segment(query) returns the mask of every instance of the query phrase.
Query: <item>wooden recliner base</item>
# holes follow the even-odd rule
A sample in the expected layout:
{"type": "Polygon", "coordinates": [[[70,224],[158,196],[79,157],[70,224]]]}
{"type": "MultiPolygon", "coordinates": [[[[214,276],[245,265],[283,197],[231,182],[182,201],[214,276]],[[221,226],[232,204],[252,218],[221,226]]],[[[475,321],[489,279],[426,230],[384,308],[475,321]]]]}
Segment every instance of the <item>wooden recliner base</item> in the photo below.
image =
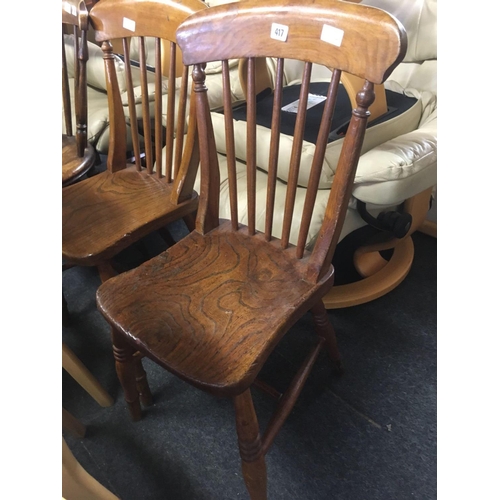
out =
{"type": "Polygon", "coordinates": [[[405,211],[413,216],[412,225],[407,235],[402,239],[395,238],[385,242],[368,244],[356,250],[353,257],[355,268],[363,278],[359,281],[333,287],[325,296],[323,300],[327,309],[335,309],[354,306],[366,303],[376,299],[395,289],[404,279],[410,270],[414,256],[414,247],[411,235],[422,227],[426,228],[424,232],[429,235],[436,232],[427,230],[428,224],[424,224],[429,205],[432,187],[405,201],[405,211]],[[379,252],[392,249],[393,253],[390,259],[386,261],[379,252]]]}

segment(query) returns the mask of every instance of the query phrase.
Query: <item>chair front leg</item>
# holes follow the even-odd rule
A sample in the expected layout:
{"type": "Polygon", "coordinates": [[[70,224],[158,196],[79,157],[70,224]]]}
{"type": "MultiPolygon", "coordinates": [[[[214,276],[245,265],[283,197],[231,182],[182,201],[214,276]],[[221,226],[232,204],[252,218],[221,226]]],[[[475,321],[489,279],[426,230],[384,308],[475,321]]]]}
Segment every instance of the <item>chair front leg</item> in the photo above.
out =
{"type": "Polygon", "coordinates": [[[113,328],[112,332],[113,352],[115,360],[115,365],[118,378],[122,386],[127,404],[133,421],[137,421],[141,419],[141,407],[139,397],[139,392],[136,383],[136,374],[134,356],[135,350],[128,344],[120,333],[113,328]]]}
{"type": "Polygon", "coordinates": [[[261,443],[259,427],[252,400],[250,389],[247,390],[234,398],[234,402],[236,414],[236,424],[240,454],[242,462],[242,470],[245,483],[250,496],[251,500],[267,500],[267,474],[264,454],[261,443]]]}
{"type": "Polygon", "coordinates": [[[343,368],[340,353],[338,349],[336,335],[333,326],[329,320],[325,306],[321,299],[316,305],[312,307],[310,311],[312,315],[317,335],[325,340],[325,346],[330,357],[333,362],[335,372],[340,374],[343,373],[343,368]]]}
{"type": "Polygon", "coordinates": [[[142,360],[143,355],[139,352],[134,353],[135,374],[136,380],[136,384],[141,404],[145,406],[149,406],[153,404],[153,397],[149,385],[147,378],[147,374],[143,367],[142,360]]]}

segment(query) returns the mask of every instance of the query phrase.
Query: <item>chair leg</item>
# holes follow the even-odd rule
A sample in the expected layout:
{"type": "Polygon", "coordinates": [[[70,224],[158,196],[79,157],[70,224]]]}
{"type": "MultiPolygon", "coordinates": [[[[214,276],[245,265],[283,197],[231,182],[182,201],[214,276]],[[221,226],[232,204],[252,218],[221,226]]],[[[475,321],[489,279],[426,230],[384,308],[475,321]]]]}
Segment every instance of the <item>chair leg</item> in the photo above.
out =
{"type": "Polygon", "coordinates": [[[311,308],[311,311],[315,327],[315,330],[318,336],[324,339],[326,348],[330,357],[333,362],[335,372],[340,374],[343,373],[343,369],[339,350],[338,349],[336,337],[334,329],[328,317],[325,305],[321,299],[316,305],[311,308]]]}
{"type": "Polygon", "coordinates": [[[64,291],[62,294],[62,325],[66,327],[70,325],[70,316],[66,300],[64,296],[64,291]]]}
{"type": "Polygon", "coordinates": [[[62,345],[62,366],[83,389],[102,407],[110,407],[113,403],[113,399],[71,349],[63,342],[62,345]]]}
{"type": "Polygon", "coordinates": [[[251,500],[267,500],[267,474],[264,454],[262,448],[258,423],[254,408],[250,389],[247,390],[234,398],[234,402],[236,414],[236,424],[240,454],[242,462],[242,470],[245,483],[250,496],[251,500]]]}
{"type": "Polygon", "coordinates": [[[62,407],[62,429],[70,433],[74,436],[78,438],[84,438],[86,431],[86,426],[77,419],[69,412],[62,407]]]}
{"type": "Polygon", "coordinates": [[[136,384],[141,404],[145,406],[149,406],[153,404],[153,397],[149,385],[146,372],[142,364],[142,357],[141,353],[137,352],[134,355],[135,370],[136,384]]]}
{"type": "Polygon", "coordinates": [[[115,329],[112,329],[113,352],[115,359],[115,365],[118,378],[122,386],[127,404],[133,421],[137,421],[141,419],[141,407],[139,397],[139,392],[136,385],[134,354],[135,351],[115,329]]]}

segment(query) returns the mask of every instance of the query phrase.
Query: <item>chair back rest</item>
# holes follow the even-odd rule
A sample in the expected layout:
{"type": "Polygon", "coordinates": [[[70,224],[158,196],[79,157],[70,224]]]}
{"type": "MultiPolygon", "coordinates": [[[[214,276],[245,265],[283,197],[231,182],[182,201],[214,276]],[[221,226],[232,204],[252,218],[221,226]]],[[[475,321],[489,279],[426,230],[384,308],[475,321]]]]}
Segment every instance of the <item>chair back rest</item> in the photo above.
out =
{"type": "Polygon", "coordinates": [[[200,139],[201,167],[200,201],[196,229],[203,234],[219,225],[220,172],[204,78],[203,63],[221,59],[223,66],[223,86],[228,182],[232,227],[272,242],[304,262],[304,277],[309,281],[319,281],[329,269],[345,216],[369,113],[368,108],[374,100],[374,84],[381,84],[404,56],[406,49],[406,34],[401,24],[389,14],[376,8],[340,1],[318,0],[313,3],[305,1],[269,0],[263,3],[258,0],[245,1],[214,7],[194,15],[181,25],[177,32],[177,41],[183,53],[184,64],[194,65],[193,76],[200,139]],[[323,222],[312,251],[304,247],[314,207],[322,165],[342,71],[363,78],[364,85],[358,94],[337,166],[323,222]],[[283,67],[285,58],[305,61],[290,158],[286,197],[283,210],[275,211],[276,173],[279,153],[281,102],[283,83],[283,67]],[[320,64],[333,69],[318,135],[303,208],[298,215],[294,209],[308,101],[312,63],[320,64]],[[227,61],[235,58],[248,58],[247,87],[246,179],[247,193],[245,207],[238,198],[237,180],[232,112],[227,61]],[[260,57],[273,57],[278,59],[275,86],[270,146],[256,143],[256,109],[255,60],[260,57]],[[265,229],[260,235],[256,228],[256,149],[260,147],[269,147],[268,179],[266,205],[265,229]],[[273,217],[283,217],[281,237],[275,238],[271,233],[273,217]],[[293,223],[300,226],[297,245],[290,245],[290,231],[293,223]],[[246,211],[248,223],[245,227],[238,222],[238,210],[246,211]]]}
{"type": "Polygon", "coordinates": [[[197,154],[196,121],[188,87],[188,67],[183,67],[182,77],[176,80],[176,50],[175,35],[177,27],[190,15],[207,6],[200,0],[150,0],[138,2],[134,0],[106,0],[95,5],[89,13],[97,44],[102,42],[103,57],[106,70],[107,88],[110,116],[110,137],[107,168],[112,172],[125,168],[127,163],[126,138],[128,121],[132,135],[133,153],[137,170],[143,170],[169,182],[180,177],[179,173],[189,173],[189,183],[192,187],[196,173],[192,169],[200,163],[197,154]],[[123,97],[118,84],[112,43],[121,43],[115,52],[123,55],[125,74],[126,92],[123,97]],[[135,67],[136,62],[130,56],[131,37],[135,37],[139,46],[139,68],[135,67]],[[146,42],[154,44],[154,68],[146,63],[146,42]],[[162,71],[163,52],[167,47],[170,52],[169,68],[162,71]],[[140,72],[140,87],[134,86],[132,75],[134,68],[140,72]],[[126,121],[123,98],[127,101],[128,116],[126,121]],[[142,155],[145,160],[139,161],[142,155]],[[144,155],[141,148],[143,143],[144,155]]]}
{"type": "Polygon", "coordinates": [[[86,65],[88,58],[87,34],[88,26],[88,12],[84,0],[62,0],[62,90],[64,121],[66,135],[71,136],[75,135],[78,156],[83,158],[87,142],[87,88],[86,65]],[[74,75],[69,74],[67,57],[65,35],[72,34],[73,39],[74,67],[74,75]],[[73,99],[71,98],[70,77],[73,76],[74,84],[73,99]],[[75,132],[73,126],[74,122],[76,126],[75,132]]]}

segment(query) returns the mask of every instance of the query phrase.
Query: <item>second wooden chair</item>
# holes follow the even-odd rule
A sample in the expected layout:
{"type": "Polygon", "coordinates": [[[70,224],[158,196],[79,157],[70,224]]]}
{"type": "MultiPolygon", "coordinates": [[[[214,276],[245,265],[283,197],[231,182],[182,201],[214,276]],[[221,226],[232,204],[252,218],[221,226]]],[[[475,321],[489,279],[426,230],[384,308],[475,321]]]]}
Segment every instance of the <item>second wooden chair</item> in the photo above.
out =
{"type": "MultiPolygon", "coordinates": [[[[200,0],[187,0],[181,4],[174,1],[140,2],[129,0],[109,0],[95,5],[90,14],[97,42],[101,42],[107,79],[110,122],[110,141],[106,171],[62,189],[62,252],[65,266],[97,266],[102,282],[117,274],[112,259],[120,252],[155,230],[162,230],[167,224],[185,217],[189,220],[197,210],[198,196],[193,187],[199,163],[197,133],[194,106],[189,106],[188,67],[184,70],[179,89],[175,88],[176,51],[175,32],[180,23],[190,15],[206,7],[200,0]],[[130,126],[133,140],[135,163],[128,160],[126,144],[126,119],[118,83],[111,39],[121,41],[124,58],[130,126]],[[142,52],[140,62],[141,88],[133,88],[129,52],[129,36],[139,37],[142,52]],[[146,68],[144,53],[144,37],[154,37],[156,41],[156,71],[151,85],[151,69],[146,68]],[[162,39],[171,50],[170,78],[164,78],[160,70],[162,39]],[[167,107],[162,109],[163,90],[166,85],[168,92],[167,107]],[[136,105],[142,105],[142,126],[137,120],[136,105]],[[144,140],[144,151],[140,150],[139,127],[144,140]],[[166,128],[161,124],[166,114],[166,128]],[[143,167],[140,156],[145,156],[143,167]]],[[[138,379],[142,380],[145,374],[138,365],[138,379]]],[[[143,399],[151,400],[146,393],[143,399]]]]}

